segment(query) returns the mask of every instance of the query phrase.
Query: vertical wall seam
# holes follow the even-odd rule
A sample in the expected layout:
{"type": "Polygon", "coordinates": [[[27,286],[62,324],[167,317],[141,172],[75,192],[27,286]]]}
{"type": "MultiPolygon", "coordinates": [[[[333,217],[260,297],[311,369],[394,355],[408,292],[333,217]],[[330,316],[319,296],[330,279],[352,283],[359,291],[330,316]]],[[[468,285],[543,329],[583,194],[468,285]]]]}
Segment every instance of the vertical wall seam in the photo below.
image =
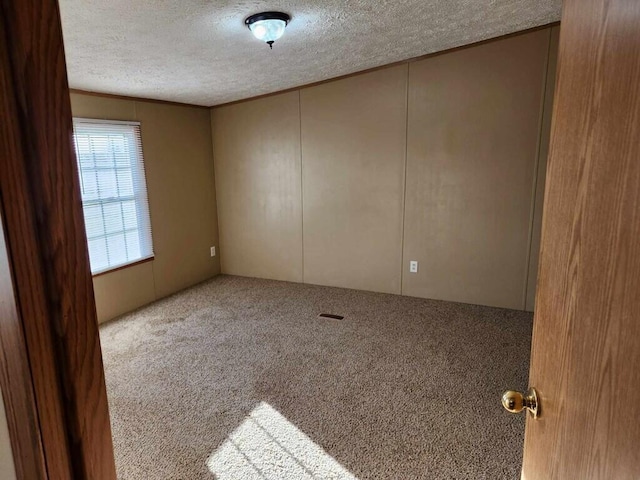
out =
{"type": "Polygon", "coordinates": [[[411,63],[407,63],[406,73],[405,96],[405,141],[404,164],[403,194],[402,213],[401,247],[400,268],[400,295],[404,295],[404,263],[405,233],[406,211],[407,183],[408,155],[408,148],[409,134],[408,130],[409,126],[409,84],[411,63]]]}
{"type": "Polygon", "coordinates": [[[552,28],[548,28],[548,40],[546,61],[542,89],[542,98],[539,125],[538,138],[534,168],[532,195],[530,214],[529,229],[524,283],[523,302],[523,310],[527,311],[527,301],[529,286],[529,278],[531,267],[531,261],[533,246],[533,237],[536,209],[536,200],[538,193],[538,187],[539,171],[541,163],[541,152],[544,124],[544,120],[546,112],[547,94],[548,85],[552,38],[552,28]]]}
{"type": "Polygon", "coordinates": [[[217,178],[215,166],[216,162],[215,160],[214,135],[213,131],[214,125],[213,119],[214,107],[208,109],[210,142],[211,144],[211,156],[213,176],[212,189],[209,201],[214,203],[216,209],[212,209],[215,216],[215,222],[212,231],[212,240],[216,247],[217,251],[217,260],[213,262],[218,262],[218,274],[222,274],[222,250],[220,247],[220,219],[217,195],[216,180],[217,178]]]}
{"type": "Polygon", "coordinates": [[[304,234],[304,173],[303,154],[302,131],[302,120],[301,97],[301,89],[298,89],[299,124],[299,142],[300,164],[300,180],[301,216],[301,258],[302,276],[301,283],[305,284],[305,257],[304,234]]]}

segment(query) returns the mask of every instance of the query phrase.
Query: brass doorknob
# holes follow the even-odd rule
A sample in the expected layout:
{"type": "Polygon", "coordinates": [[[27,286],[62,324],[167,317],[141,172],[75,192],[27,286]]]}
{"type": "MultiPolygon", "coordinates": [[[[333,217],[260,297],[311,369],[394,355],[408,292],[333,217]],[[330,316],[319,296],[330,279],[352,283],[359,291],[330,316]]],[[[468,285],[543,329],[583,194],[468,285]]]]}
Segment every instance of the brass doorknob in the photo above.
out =
{"type": "Polygon", "coordinates": [[[534,419],[539,417],[540,412],[538,398],[535,388],[531,388],[524,394],[514,391],[506,391],[502,397],[502,404],[506,410],[512,413],[519,413],[525,409],[528,410],[534,419]]]}

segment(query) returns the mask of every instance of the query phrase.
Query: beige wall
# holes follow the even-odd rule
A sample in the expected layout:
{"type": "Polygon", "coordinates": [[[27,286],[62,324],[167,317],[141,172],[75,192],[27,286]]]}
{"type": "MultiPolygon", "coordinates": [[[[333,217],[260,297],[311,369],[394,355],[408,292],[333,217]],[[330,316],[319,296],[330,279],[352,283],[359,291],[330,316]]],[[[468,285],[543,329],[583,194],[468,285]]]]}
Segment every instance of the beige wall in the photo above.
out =
{"type": "Polygon", "coordinates": [[[531,238],[530,259],[527,283],[526,302],[526,310],[533,311],[534,307],[538,274],[538,268],[542,223],[542,217],[547,161],[549,150],[553,104],[553,93],[555,89],[556,77],[556,69],[560,27],[556,26],[551,29],[548,69],[546,81],[544,108],[542,120],[541,139],[539,146],[539,150],[536,181],[536,187],[531,238]]]}
{"type": "Polygon", "coordinates": [[[152,262],[145,263],[95,277],[94,286],[99,321],[102,322],[214,276],[220,272],[219,256],[211,259],[209,247],[218,245],[217,217],[209,110],[203,108],[171,105],[159,103],[76,94],[71,94],[73,116],[80,117],[115,120],[131,120],[140,122],[148,192],[155,258],[152,262]]]}
{"type": "Polygon", "coordinates": [[[225,228],[220,230],[220,243],[222,270],[229,274],[301,282],[303,278],[302,267],[302,215],[300,137],[300,108],[298,91],[227,107],[212,110],[213,137],[216,174],[216,190],[219,201],[218,215],[225,228]]]}
{"type": "Polygon", "coordinates": [[[16,479],[16,475],[15,470],[12,450],[9,433],[4,404],[1,390],[0,393],[0,478],[4,480],[12,480],[16,479]]]}
{"type": "Polygon", "coordinates": [[[399,294],[401,290],[399,264],[402,253],[403,198],[406,140],[406,107],[407,65],[402,65],[301,90],[302,152],[304,207],[304,282],[399,294]]]}
{"type": "Polygon", "coordinates": [[[527,299],[535,288],[536,252],[539,226],[539,204],[543,195],[545,142],[552,88],[546,84],[548,63],[552,77],[556,55],[549,56],[551,27],[392,67],[283,94],[212,109],[220,229],[223,233],[222,272],[227,273],[300,281],[300,269],[305,282],[520,309],[532,308],[527,299]],[[420,261],[419,274],[408,274],[409,259],[420,261]]]}
{"type": "Polygon", "coordinates": [[[542,30],[434,57],[410,64],[409,83],[408,148],[403,280],[403,293],[407,295],[518,309],[525,309],[525,280],[527,276],[532,203],[534,194],[534,175],[537,162],[540,123],[549,41],[549,30],[542,30]],[[419,261],[419,273],[413,274],[408,272],[409,260],[419,261]]]}

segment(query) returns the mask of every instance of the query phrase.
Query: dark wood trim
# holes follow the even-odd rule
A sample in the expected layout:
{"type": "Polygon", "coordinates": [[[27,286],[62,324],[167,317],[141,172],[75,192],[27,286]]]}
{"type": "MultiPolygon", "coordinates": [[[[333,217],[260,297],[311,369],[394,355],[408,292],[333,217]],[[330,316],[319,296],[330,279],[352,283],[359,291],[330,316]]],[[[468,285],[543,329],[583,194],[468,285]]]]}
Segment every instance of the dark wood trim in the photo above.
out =
{"type": "Polygon", "coordinates": [[[107,270],[98,273],[93,275],[93,279],[98,277],[116,272],[125,269],[140,265],[149,262],[156,260],[154,256],[145,259],[129,263],[107,270]]]}
{"type": "Polygon", "coordinates": [[[89,267],[78,175],[72,141],[72,121],[60,18],[56,0],[0,0],[1,48],[6,48],[6,54],[0,58],[2,75],[0,141],[0,184],[7,249],[13,280],[17,310],[24,332],[47,475],[33,478],[115,480],[115,466],[91,275],[89,267]]]}
{"type": "Polygon", "coordinates": [[[513,37],[549,28],[560,25],[559,21],[548,24],[480,41],[412,58],[344,75],[324,80],[265,94],[255,96],[248,98],[211,106],[210,108],[219,108],[243,103],[251,101],[283,94],[317,86],[336,81],[358,76],[401,65],[408,64],[446,54],[513,37]]]}
{"type": "Polygon", "coordinates": [[[200,105],[192,104],[170,101],[155,99],[122,95],[105,93],[96,92],[78,89],[70,89],[69,92],[75,94],[98,97],[120,100],[142,102],[161,104],[172,106],[186,107],[204,109],[208,110],[211,107],[200,105]]]}
{"type": "MultiPolygon", "coordinates": [[[[29,376],[32,382],[45,463],[51,461],[52,467],[41,473],[46,478],[50,475],[57,475],[61,478],[67,478],[72,474],[68,460],[70,455],[66,438],[64,409],[58,381],[58,374],[55,368],[52,325],[44,318],[47,308],[43,295],[44,279],[42,275],[35,227],[32,223],[33,207],[31,199],[27,194],[27,173],[24,168],[25,150],[20,114],[17,103],[20,94],[14,86],[15,72],[9,56],[10,52],[6,49],[1,59],[2,85],[0,112],[3,119],[0,138],[2,142],[0,146],[3,160],[0,164],[0,189],[2,193],[3,221],[5,225],[6,247],[13,275],[15,292],[15,302],[18,309],[16,316],[20,318],[26,343],[24,351],[28,356],[28,363],[32,363],[29,376]],[[42,330],[26,327],[24,321],[35,317],[42,330]],[[30,262],[27,252],[29,248],[36,249],[30,262]],[[31,280],[35,286],[30,290],[27,286],[31,280]],[[43,415],[48,420],[42,421],[43,415]]],[[[3,21],[8,18],[6,5],[3,1],[0,22],[4,42],[0,44],[7,47],[15,44],[16,38],[8,33],[8,24],[3,21]]],[[[13,405],[13,398],[9,397],[4,399],[8,411],[13,415],[19,414],[17,405],[13,405]]],[[[19,457],[29,456],[29,452],[13,451],[16,465],[20,463],[19,457]]],[[[15,440],[16,434],[9,422],[11,439],[15,440]]],[[[15,357],[7,358],[5,362],[18,362],[15,357]]],[[[17,448],[29,448],[28,445],[20,444],[17,448]]],[[[18,424],[24,421],[23,417],[17,420],[18,424]]],[[[26,426],[34,428],[33,423],[26,426]]]]}

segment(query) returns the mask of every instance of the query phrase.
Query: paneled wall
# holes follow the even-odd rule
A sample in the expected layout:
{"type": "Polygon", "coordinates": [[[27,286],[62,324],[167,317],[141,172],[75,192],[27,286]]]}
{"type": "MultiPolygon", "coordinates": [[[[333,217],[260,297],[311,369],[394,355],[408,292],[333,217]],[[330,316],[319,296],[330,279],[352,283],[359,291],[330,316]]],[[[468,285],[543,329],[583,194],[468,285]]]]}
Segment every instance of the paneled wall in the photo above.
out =
{"type": "Polygon", "coordinates": [[[406,141],[406,92],[407,64],[302,90],[301,99],[304,228],[304,282],[392,293],[401,293],[399,264],[402,254],[403,195],[406,141]]]}
{"type": "Polygon", "coordinates": [[[527,274],[532,203],[550,32],[543,30],[434,57],[410,64],[409,87],[408,145],[404,261],[417,260],[420,267],[417,275],[403,268],[403,293],[413,296],[523,309],[527,274]]]}
{"type": "Polygon", "coordinates": [[[219,219],[225,226],[220,232],[223,271],[230,274],[301,282],[303,278],[302,265],[302,218],[300,140],[300,108],[298,91],[241,104],[231,108],[214,109],[212,113],[213,141],[216,148],[216,177],[224,180],[216,182],[217,196],[225,199],[225,208],[219,208],[219,219]]]}
{"type": "Polygon", "coordinates": [[[151,261],[94,277],[94,286],[99,322],[105,321],[212,277],[220,272],[219,257],[210,257],[210,246],[218,246],[218,228],[212,151],[210,112],[203,108],[171,105],[159,103],[76,94],[71,94],[73,116],[99,119],[140,121],[155,258],[151,261]]]}
{"type": "Polygon", "coordinates": [[[221,240],[222,269],[223,273],[305,282],[520,309],[530,308],[535,288],[535,263],[539,223],[535,220],[543,193],[544,163],[539,161],[546,153],[554,69],[557,29],[553,27],[534,31],[283,94],[212,109],[212,121],[221,240]],[[419,261],[419,273],[409,274],[409,260],[419,261]]]}
{"type": "Polygon", "coordinates": [[[532,228],[530,256],[527,284],[526,305],[526,310],[533,311],[535,302],[536,286],[538,275],[538,268],[542,223],[542,216],[545,186],[547,161],[549,149],[553,103],[553,93],[555,89],[557,60],[560,28],[556,27],[552,29],[551,33],[548,66],[548,72],[546,80],[544,107],[541,132],[541,139],[539,145],[538,163],[536,177],[534,208],[534,214],[532,228]]]}

